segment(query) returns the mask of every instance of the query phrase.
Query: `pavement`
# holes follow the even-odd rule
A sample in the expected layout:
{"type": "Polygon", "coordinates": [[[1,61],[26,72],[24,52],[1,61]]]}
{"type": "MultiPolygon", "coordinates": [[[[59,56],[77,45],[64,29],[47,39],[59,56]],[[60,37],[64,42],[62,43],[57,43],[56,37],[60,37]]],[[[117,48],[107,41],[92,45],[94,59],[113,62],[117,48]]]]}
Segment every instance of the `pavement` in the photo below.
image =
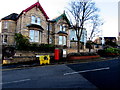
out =
{"type": "Polygon", "coordinates": [[[91,59],[77,60],[66,60],[65,58],[57,61],[52,59],[50,60],[50,64],[46,64],[40,65],[40,61],[38,60],[31,62],[25,62],[16,64],[12,64],[8,65],[10,64],[6,65],[2,65],[1,64],[0,69],[5,70],[3,69],[8,69],[17,68],[15,69],[20,68],[26,68],[40,66],[45,66],[54,65],[67,64],[81,63],[92,62],[94,62],[108,60],[115,59],[119,57],[101,57],[99,58],[91,59]]]}

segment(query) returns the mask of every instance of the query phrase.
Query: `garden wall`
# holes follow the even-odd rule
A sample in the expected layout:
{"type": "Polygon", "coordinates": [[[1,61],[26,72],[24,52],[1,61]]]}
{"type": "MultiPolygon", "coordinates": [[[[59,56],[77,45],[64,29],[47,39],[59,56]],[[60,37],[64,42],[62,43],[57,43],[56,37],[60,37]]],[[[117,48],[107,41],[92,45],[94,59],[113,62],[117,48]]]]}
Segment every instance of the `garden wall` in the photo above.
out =
{"type": "Polygon", "coordinates": [[[52,56],[55,54],[53,53],[41,53],[37,52],[25,51],[16,51],[16,52],[13,58],[6,58],[3,60],[3,64],[10,64],[17,63],[26,62],[39,60],[36,58],[36,55],[48,55],[52,56]]]}

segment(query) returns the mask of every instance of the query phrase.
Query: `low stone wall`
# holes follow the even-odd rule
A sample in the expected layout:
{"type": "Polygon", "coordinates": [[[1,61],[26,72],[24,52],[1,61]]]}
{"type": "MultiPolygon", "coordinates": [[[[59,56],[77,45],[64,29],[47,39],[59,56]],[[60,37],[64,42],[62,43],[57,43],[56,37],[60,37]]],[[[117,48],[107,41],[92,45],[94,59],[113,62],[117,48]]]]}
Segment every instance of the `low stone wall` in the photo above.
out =
{"type": "Polygon", "coordinates": [[[96,56],[72,56],[68,57],[68,60],[79,60],[90,59],[99,58],[101,56],[98,55],[96,56]]]}
{"type": "Polygon", "coordinates": [[[3,60],[3,64],[8,64],[19,63],[26,62],[35,61],[39,59],[35,56],[37,55],[47,55],[54,56],[54,53],[45,53],[33,52],[27,51],[29,52],[25,51],[16,51],[16,52],[13,58],[6,58],[3,60]]]}

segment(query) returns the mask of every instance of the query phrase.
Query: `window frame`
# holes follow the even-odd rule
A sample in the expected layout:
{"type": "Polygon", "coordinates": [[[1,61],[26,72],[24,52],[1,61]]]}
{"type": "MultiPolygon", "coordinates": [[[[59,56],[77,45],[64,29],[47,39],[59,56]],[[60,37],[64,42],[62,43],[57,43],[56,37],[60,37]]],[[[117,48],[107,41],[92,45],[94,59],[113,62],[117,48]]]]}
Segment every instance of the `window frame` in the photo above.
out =
{"type": "Polygon", "coordinates": [[[8,41],[8,35],[2,35],[2,43],[6,44],[8,41]]]}
{"type": "Polygon", "coordinates": [[[59,36],[59,45],[67,45],[67,37],[65,36],[59,36]]]}
{"type": "Polygon", "coordinates": [[[8,21],[4,21],[4,29],[7,29],[8,27],[8,21]]]}
{"type": "Polygon", "coordinates": [[[35,30],[30,30],[29,32],[30,42],[34,42],[39,43],[40,42],[41,44],[42,36],[42,32],[35,30]],[[33,35],[30,33],[33,32],[33,35]],[[31,38],[32,38],[32,39],[31,40],[31,38]]]}
{"type": "Polygon", "coordinates": [[[40,25],[41,25],[41,18],[40,17],[36,18],[37,20],[37,24],[40,25]]]}
{"type": "Polygon", "coordinates": [[[31,17],[31,24],[35,24],[36,22],[36,18],[33,14],[31,17]]]}

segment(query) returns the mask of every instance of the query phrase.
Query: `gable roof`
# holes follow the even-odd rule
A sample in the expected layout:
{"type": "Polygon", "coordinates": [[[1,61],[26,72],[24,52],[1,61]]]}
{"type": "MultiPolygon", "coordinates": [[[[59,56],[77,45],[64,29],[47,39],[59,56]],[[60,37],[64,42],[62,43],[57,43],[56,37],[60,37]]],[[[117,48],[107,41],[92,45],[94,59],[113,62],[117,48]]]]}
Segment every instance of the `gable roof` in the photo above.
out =
{"type": "Polygon", "coordinates": [[[70,25],[70,23],[65,13],[65,12],[56,18],[51,20],[52,22],[56,22],[63,18],[64,19],[66,20],[69,25],[70,25]]]}
{"type": "Polygon", "coordinates": [[[41,10],[46,19],[50,19],[49,18],[46,13],[42,7],[39,2],[36,2],[36,3],[27,8],[28,9],[23,10],[19,16],[20,16],[25,12],[27,12],[33,8],[36,7],[40,9],[40,12],[41,10]]]}
{"type": "Polygon", "coordinates": [[[17,19],[18,14],[17,13],[13,13],[1,19],[2,20],[12,20],[16,21],[17,19]]]}

